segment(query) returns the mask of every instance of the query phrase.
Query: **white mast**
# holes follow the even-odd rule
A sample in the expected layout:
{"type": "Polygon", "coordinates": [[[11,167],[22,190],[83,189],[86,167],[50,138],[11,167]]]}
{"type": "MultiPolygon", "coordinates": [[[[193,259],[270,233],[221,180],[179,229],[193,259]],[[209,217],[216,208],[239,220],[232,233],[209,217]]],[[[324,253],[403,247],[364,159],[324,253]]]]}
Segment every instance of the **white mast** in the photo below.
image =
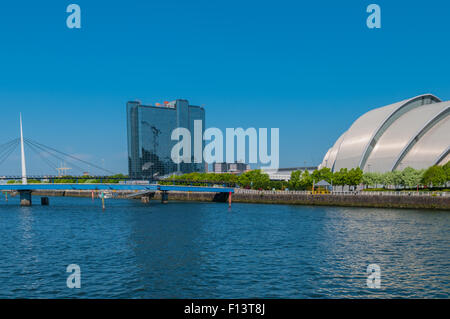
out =
{"type": "Polygon", "coordinates": [[[22,115],[20,112],[20,125],[21,143],[21,155],[22,173],[22,183],[23,185],[27,185],[27,179],[25,155],[24,146],[23,132],[22,121],[22,115]]]}

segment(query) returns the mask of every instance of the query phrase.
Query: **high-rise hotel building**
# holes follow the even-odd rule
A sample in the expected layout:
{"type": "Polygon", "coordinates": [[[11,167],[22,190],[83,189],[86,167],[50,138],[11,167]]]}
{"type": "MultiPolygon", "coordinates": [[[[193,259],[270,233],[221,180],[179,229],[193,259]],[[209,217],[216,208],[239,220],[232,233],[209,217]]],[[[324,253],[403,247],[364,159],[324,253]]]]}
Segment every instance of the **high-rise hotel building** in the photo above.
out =
{"type": "MultiPolygon", "coordinates": [[[[129,177],[137,179],[150,179],[163,177],[175,173],[203,172],[205,168],[205,163],[195,163],[193,154],[194,152],[194,120],[202,120],[202,137],[205,129],[205,111],[203,107],[189,105],[188,100],[177,100],[172,102],[166,102],[153,106],[143,105],[139,102],[133,101],[127,103],[127,125],[128,147],[129,177]],[[171,139],[172,131],[178,127],[189,129],[191,136],[191,163],[181,163],[177,164],[172,160],[171,155],[172,149],[178,141],[171,139]]],[[[204,147],[204,143],[202,138],[202,150],[204,147]]]]}

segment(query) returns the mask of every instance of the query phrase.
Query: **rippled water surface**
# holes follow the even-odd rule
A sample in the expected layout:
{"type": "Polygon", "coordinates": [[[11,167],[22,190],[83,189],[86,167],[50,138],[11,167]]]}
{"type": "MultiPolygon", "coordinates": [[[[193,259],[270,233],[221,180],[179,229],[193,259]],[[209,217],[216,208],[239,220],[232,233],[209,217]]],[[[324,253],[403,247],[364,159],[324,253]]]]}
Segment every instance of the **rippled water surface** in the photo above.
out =
{"type": "Polygon", "coordinates": [[[2,198],[0,205],[0,298],[279,298],[343,298],[415,297],[448,298],[450,293],[450,211],[439,211],[345,208],[244,204],[233,204],[231,211],[224,203],[190,203],[174,202],[164,205],[154,201],[149,206],[136,201],[118,200],[107,200],[107,209],[103,213],[98,200],[67,198],[50,198],[50,207],[42,207],[37,204],[30,208],[20,208],[16,197],[7,203],[2,198]],[[366,269],[369,264],[378,264],[381,268],[382,289],[374,290],[367,288],[366,269]],[[82,287],[78,290],[68,289],[66,267],[70,264],[78,264],[81,268],[82,287]]]}

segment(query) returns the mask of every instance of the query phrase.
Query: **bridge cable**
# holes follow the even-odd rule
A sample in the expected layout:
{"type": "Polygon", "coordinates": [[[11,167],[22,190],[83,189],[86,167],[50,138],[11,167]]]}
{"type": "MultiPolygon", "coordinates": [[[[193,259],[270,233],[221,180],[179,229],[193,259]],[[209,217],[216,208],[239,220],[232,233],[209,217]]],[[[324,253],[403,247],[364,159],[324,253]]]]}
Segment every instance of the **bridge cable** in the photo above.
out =
{"type": "Polygon", "coordinates": [[[11,143],[5,148],[0,152],[0,159],[2,159],[6,156],[7,158],[11,152],[11,150],[14,150],[17,146],[19,142],[18,141],[14,141],[16,142],[11,143]]]}
{"type": "Polygon", "coordinates": [[[40,146],[35,144],[36,143],[32,142],[28,139],[26,139],[27,146],[28,145],[32,145],[37,148],[41,150],[45,153],[50,155],[55,158],[59,159],[61,161],[69,163],[73,167],[81,172],[82,172],[85,170],[77,165],[76,165],[62,157],[54,154],[52,153],[40,146]]]}
{"type": "Polygon", "coordinates": [[[26,140],[32,143],[36,146],[40,146],[46,149],[52,150],[52,151],[68,157],[88,165],[96,168],[100,170],[108,173],[112,175],[116,174],[115,173],[107,169],[101,167],[92,163],[90,163],[81,159],[75,157],[71,155],[57,150],[53,148],[40,143],[32,140],[30,139],[28,139],[26,140]]]}
{"type": "Polygon", "coordinates": [[[17,139],[14,139],[8,142],[1,145],[0,146],[0,154],[4,152],[6,153],[11,145],[13,145],[19,141],[18,137],[17,139]]]}
{"type": "Polygon", "coordinates": [[[29,148],[41,158],[51,169],[57,171],[57,165],[52,162],[44,156],[41,153],[36,147],[29,143],[25,142],[29,148]]]}
{"type": "Polygon", "coordinates": [[[14,144],[9,145],[5,152],[4,150],[0,156],[0,165],[2,165],[16,149],[18,147],[19,143],[18,139],[14,144]]]}

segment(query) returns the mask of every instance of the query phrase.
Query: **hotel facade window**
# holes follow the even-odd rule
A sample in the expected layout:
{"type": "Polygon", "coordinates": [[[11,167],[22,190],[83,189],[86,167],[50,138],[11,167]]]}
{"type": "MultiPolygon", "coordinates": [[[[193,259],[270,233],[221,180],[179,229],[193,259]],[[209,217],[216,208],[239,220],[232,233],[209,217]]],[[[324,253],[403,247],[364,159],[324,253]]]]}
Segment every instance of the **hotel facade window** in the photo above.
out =
{"type": "MultiPolygon", "coordinates": [[[[129,177],[136,179],[151,179],[164,177],[175,173],[180,174],[195,172],[203,172],[205,168],[205,163],[194,163],[193,157],[194,147],[194,120],[202,120],[202,137],[205,129],[205,110],[201,107],[189,105],[188,100],[177,100],[172,102],[166,102],[152,106],[143,105],[139,102],[133,101],[127,103],[127,124],[129,177]],[[191,163],[182,163],[176,164],[171,157],[172,148],[179,141],[172,141],[171,138],[172,131],[178,127],[187,128],[191,134],[191,163]]],[[[202,138],[202,150],[204,147],[204,142],[202,138]]]]}

